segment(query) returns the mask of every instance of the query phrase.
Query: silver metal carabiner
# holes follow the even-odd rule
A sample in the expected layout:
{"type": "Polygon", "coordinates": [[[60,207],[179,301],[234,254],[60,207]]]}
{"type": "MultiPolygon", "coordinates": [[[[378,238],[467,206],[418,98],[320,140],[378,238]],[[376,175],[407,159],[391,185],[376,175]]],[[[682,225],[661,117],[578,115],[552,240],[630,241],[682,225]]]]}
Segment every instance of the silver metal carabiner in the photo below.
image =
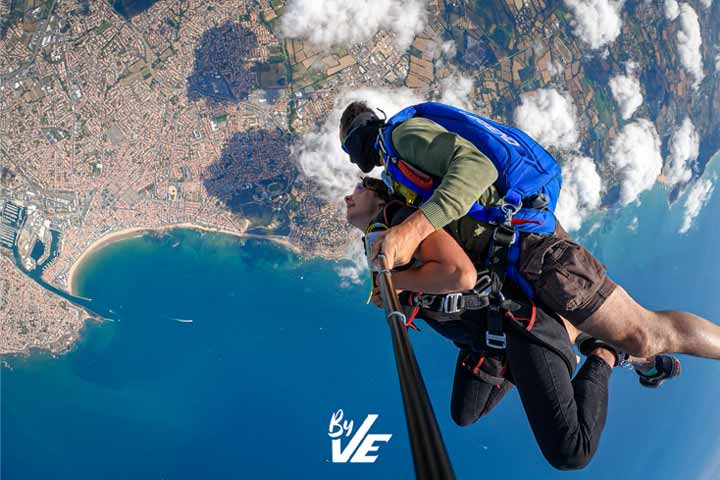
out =
{"type": "Polygon", "coordinates": [[[508,202],[504,202],[500,207],[501,211],[505,218],[505,225],[510,226],[512,225],[512,220],[515,214],[516,214],[520,211],[521,207],[520,205],[515,205],[508,202]]]}

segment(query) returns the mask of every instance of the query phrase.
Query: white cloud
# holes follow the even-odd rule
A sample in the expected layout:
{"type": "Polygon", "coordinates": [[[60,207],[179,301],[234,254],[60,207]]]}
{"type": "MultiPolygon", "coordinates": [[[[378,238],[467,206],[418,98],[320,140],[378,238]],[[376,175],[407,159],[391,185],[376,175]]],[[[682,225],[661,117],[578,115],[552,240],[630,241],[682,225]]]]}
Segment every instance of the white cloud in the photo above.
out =
{"type": "Polygon", "coordinates": [[[456,44],[454,40],[449,40],[441,43],[441,51],[443,55],[450,58],[454,57],[457,53],[457,49],[456,44]]]}
{"type": "Polygon", "coordinates": [[[638,199],[639,195],[653,186],[662,169],[662,159],[660,153],[660,140],[654,125],[649,120],[641,119],[626,125],[610,147],[608,161],[620,179],[620,201],[624,206],[638,199]]]}
{"type": "Polygon", "coordinates": [[[364,43],[369,40],[380,30],[392,31],[396,36],[396,46],[403,51],[410,45],[415,35],[423,31],[427,21],[426,0],[368,0],[360,1],[338,0],[290,0],[282,17],[282,31],[287,37],[308,39],[315,45],[326,48],[332,46],[364,43]]]}
{"type": "Polygon", "coordinates": [[[562,165],[563,175],[563,183],[555,214],[567,231],[575,231],[579,229],[584,221],[600,204],[603,186],[601,178],[597,171],[595,164],[591,158],[578,156],[573,156],[562,165]]]}
{"type": "Polygon", "coordinates": [[[715,58],[715,67],[717,72],[720,72],[720,53],[718,53],[715,58]]]}
{"type": "Polygon", "coordinates": [[[448,40],[435,47],[432,52],[435,59],[436,69],[441,69],[449,64],[452,65],[454,61],[457,54],[457,49],[456,44],[454,40],[448,40]]]}
{"type": "Polygon", "coordinates": [[[597,49],[614,41],[620,34],[622,25],[621,12],[623,0],[564,0],[566,5],[574,13],[574,33],[584,41],[589,44],[592,49],[597,49]]]}
{"type": "Polygon", "coordinates": [[[351,190],[358,180],[360,173],[359,169],[349,161],[348,156],[341,150],[338,135],[339,122],[343,110],[351,101],[364,100],[372,108],[382,108],[390,117],[405,107],[423,101],[408,89],[365,89],[343,92],[336,98],[333,110],[329,112],[322,126],[306,134],[293,146],[291,154],[302,173],[320,187],[319,194],[330,201],[337,201],[351,190]]]}
{"type": "Polygon", "coordinates": [[[710,8],[712,5],[713,0],[700,0],[700,2],[704,8],[710,8]]]}
{"type": "Polygon", "coordinates": [[[669,20],[675,20],[679,16],[680,12],[680,8],[677,0],[665,0],[664,7],[665,17],[669,20]]]}
{"type": "MultiPolygon", "coordinates": [[[[291,156],[298,166],[303,175],[318,186],[318,194],[330,202],[337,202],[345,195],[351,192],[361,173],[357,166],[350,163],[347,155],[341,149],[338,133],[340,118],[345,107],[353,101],[365,100],[370,108],[381,108],[390,117],[405,107],[423,101],[407,88],[400,89],[376,89],[346,90],[336,97],[333,110],[328,113],[323,124],[300,137],[291,150],[291,156]]],[[[347,243],[347,249],[343,258],[334,269],[340,278],[340,286],[344,288],[362,284],[367,271],[367,264],[358,233],[354,231],[347,243]]],[[[373,173],[377,176],[378,168],[373,173]]]]}
{"type": "Polygon", "coordinates": [[[631,221],[629,225],[628,226],[628,230],[632,232],[637,232],[637,231],[639,227],[639,219],[636,215],[631,221]]]}
{"type": "Polygon", "coordinates": [[[521,103],[514,112],[514,122],[518,127],[526,132],[545,147],[556,147],[562,149],[571,149],[576,147],[578,142],[578,136],[576,110],[571,98],[563,95],[553,89],[541,89],[521,95],[521,103]]]}
{"type": "Polygon", "coordinates": [[[687,3],[682,3],[680,6],[680,29],[678,30],[677,37],[678,50],[681,62],[685,69],[694,79],[693,85],[697,87],[704,77],[701,48],[702,41],[699,22],[696,11],[687,3]]]}
{"type": "Polygon", "coordinates": [[[685,211],[682,225],[679,230],[680,235],[686,233],[690,230],[693,222],[712,195],[714,188],[713,181],[709,179],[702,179],[695,184],[688,194],[685,204],[685,211]]]}
{"type": "Polygon", "coordinates": [[[614,98],[621,110],[622,118],[626,120],[631,118],[634,112],[642,105],[643,97],[639,79],[634,76],[629,71],[627,75],[617,75],[611,78],[609,84],[614,98]]]}
{"type": "Polygon", "coordinates": [[[460,108],[468,110],[472,109],[470,98],[473,88],[473,80],[460,74],[453,74],[443,79],[441,83],[442,93],[439,101],[460,108]]]}
{"type": "Polygon", "coordinates": [[[562,74],[563,72],[563,67],[561,63],[559,62],[551,62],[546,66],[548,67],[548,71],[551,75],[552,76],[557,76],[562,74]]]}
{"type": "Polygon", "coordinates": [[[685,183],[691,179],[692,173],[690,165],[698,158],[700,138],[690,118],[686,117],[680,127],[676,129],[671,137],[669,147],[669,156],[665,171],[666,180],[668,184],[673,185],[685,183]]]}
{"type": "Polygon", "coordinates": [[[358,233],[353,232],[353,237],[349,241],[347,250],[344,258],[335,269],[336,272],[341,279],[340,287],[345,288],[362,284],[368,271],[367,261],[361,239],[361,235],[358,230],[358,233]]]}

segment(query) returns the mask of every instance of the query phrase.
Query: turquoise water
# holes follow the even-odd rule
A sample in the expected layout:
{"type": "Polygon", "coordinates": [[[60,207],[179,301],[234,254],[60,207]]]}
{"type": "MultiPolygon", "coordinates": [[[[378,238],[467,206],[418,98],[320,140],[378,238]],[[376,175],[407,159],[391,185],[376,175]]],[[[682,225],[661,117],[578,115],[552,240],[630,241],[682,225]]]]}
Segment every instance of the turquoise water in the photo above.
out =
{"type": "MultiPolygon", "coordinates": [[[[149,478],[319,478],[411,478],[412,467],[389,335],[380,311],[364,304],[366,286],[340,289],[333,263],[301,260],[274,244],[180,229],[170,233],[122,240],[102,249],[79,271],[78,293],[117,313],[118,321],[89,325],[78,347],[58,359],[44,354],[10,359],[2,371],[2,479],[64,478],[80,479],[149,478]],[[328,431],[330,414],[341,407],[358,427],[368,413],[380,414],[371,432],[394,434],[390,442],[381,446],[376,464],[332,464],[328,431]]],[[[715,407],[720,390],[720,363],[685,358],[682,379],[658,391],[641,390],[630,372],[618,371],[613,375],[609,421],[603,441],[594,462],[576,477],[600,479],[634,475],[660,479],[699,478],[720,452],[717,437],[720,415],[715,407]]],[[[716,193],[687,236],[678,236],[684,198],[669,211],[665,192],[658,189],[644,196],[642,204],[608,216],[598,231],[581,237],[606,263],[615,278],[651,308],[681,307],[720,320],[717,292],[720,191],[716,193]],[[635,232],[628,227],[636,215],[640,224],[635,232]]],[[[458,477],[501,476],[505,478],[559,478],[562,474],[548,467],[538,450],[515,392],[488,417],[466,430],[454,426],[449,416],[449,399],[455,351],[427,328],[411,335],[458,477]]]]}

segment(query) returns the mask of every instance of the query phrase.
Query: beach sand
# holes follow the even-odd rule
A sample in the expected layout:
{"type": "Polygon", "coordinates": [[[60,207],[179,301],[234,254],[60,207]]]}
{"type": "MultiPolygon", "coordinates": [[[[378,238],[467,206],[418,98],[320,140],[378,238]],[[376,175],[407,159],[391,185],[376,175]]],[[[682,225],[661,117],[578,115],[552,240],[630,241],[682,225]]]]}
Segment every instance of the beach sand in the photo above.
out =
{"type": "Polygon", "coordinates": [[[283,246],[300,255],[301,251],[297,246],[293,244],[285,237],[280,236],[249,234],[220,228],[203,226],[190,223],[179,223],[177,224],[170,224],[157,227],[141,227],[129,228],[116,231],[103,236],[95,241],[88,247],[84,251],[72,265],[67,274],[67,281],[69,292],[73,295],[77,295],[74,283],[76,273],[79,266],[98,249],[111,243],[127,238],[141,236],[146,233],[153,232],[162,232],[174,229],[192,229],[202,231],[225,234],[240,238],[250,238],[270,241],[283,246]]]}

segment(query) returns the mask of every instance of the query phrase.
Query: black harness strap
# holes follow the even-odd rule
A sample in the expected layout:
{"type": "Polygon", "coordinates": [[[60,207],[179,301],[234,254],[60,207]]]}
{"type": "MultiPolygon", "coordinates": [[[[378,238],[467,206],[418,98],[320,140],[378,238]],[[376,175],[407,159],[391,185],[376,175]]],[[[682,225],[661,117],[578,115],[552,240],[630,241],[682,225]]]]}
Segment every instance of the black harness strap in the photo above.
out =
{"type": "Polygon", "coordinates": [[[480,310],[487,307],[490,303],[490,299],[487,294],[468,292],[459,292],[442,295],[422,294],[413,294],[401,295],[401,304],[412,307],[416,307],[440,313],[451,314],[461,313],[470,310],[480,310]]]}
{"type": "Polygon", "coordinates": [[[504,313],[509,307],[503,294],[502,290],[507,274],[508,260],[511,246],[516,240],[515,230],[510,226],[502,224],[495,226],[488,253],[487,263],[492,281],[490,288],[490,302],[487,315],[487,329],[485,341],[487,347],[494,349],[503,350],[507,347],[507,337],[503,329],[504,313]]]}
{"type": "Polygon", "coordinates": [[[490,305],[490,288],[492,281],[491,276],[486,272],[481,272],[478,276],[475,288],[471,291],[450,293],[442,295],[416,293],[414,292],[403,292],[400,296],[400,301],[404,306],[417,307],[435,312],[446,314],[455,314],[470,310],[480,310],[486,308],[490,305]]]}

